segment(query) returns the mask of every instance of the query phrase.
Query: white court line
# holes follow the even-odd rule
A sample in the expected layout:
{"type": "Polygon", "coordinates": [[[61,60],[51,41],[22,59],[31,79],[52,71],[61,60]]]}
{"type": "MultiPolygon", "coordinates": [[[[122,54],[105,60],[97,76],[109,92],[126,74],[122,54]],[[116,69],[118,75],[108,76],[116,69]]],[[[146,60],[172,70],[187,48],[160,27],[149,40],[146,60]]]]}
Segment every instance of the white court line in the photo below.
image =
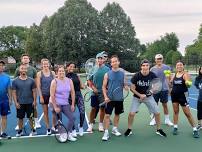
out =
{"type": "Polygon", "coordinates": [[[189,98],[197,101],[198,99],[190,97],[187,98],[189,98]]]}
{"type": "Polygon", "coordinates": [[[191,96],[198,96],[200,94],[188,94],[191,96]]]}

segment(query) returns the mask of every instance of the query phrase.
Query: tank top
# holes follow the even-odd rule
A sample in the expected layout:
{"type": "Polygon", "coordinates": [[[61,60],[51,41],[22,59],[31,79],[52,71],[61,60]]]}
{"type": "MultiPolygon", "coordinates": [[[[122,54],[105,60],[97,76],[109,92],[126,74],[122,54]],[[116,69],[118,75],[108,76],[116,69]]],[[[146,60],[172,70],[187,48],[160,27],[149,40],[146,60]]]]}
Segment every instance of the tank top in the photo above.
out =
{"type": "Polygon", "coordinates": [[[110,100],[113,101],[123,101],[123,95],[124,79],[124,72],[120,71],[115,71],[111,70],[107,73],[108,75],[108,79],[107,90],[108,88],[107,94],[110,100]]]}
{"type": "Polygon", "coordinates": [[[60,79],[55,79],[56,83],[56,87],[55,96],[56,104],[59,105],[68,105],[69,103],[69,101],[68,101],[71,89],[70,84],[70,80],[66,78],[64,80],[66,81],[58,80],[60,79]]]}
{"type": "Polygon", "coordinates": [[[73,81],[74,87],[75,92],[80,92],[80,81],[78,75],[74,73],[69,73],[65,76],[71,79],[73,81]]]}
{"type": "Polygon", "coordinates": [[[184,73],[181,77],[177,78],[179,77],[176,77],[176,73],[175,76],[173,80],[173,87],[171,93],[174,94],[180,94],[184,93],[188,91],[188,89],[185,83],[185,80],[183,79],[184,73]]]}
{"type": "Polygon", "coordinates": [[[41,81],[40,79],[41,83],[41,89],[42,95],[45,95],[50,96],[50,88],[51,82],[54,78],[54,77],[51,71],[50,70],[50,75],[49,76],[45,76],[43,72],[41,70],[41,81]]]}

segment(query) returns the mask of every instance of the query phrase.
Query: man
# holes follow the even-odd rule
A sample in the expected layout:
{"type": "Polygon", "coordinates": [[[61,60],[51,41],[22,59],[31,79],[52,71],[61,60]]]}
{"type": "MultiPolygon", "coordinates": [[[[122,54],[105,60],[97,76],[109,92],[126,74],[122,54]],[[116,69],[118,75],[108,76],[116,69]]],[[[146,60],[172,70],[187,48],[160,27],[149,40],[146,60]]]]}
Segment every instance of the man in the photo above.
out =
{"type": "Polygon", "coordinates": [[[128,136],[132,134],[132,125],[134,117],[140,106],[142,102],[143,103],[146,105],[150,113],[154,113],[154,116],[157,123],[156,128],[156,134],[166,137],[166,135],[160,127],[160,114],[158,106],[154,99],[152,95],[150,96],[147,95],[147,92],[151,81],[155,78],[157,78],[155,74],[154,73],[149,71],[150,66],[148,60],[143,60],[141,63],[141,71],[137,73],[132,77],[131,82],[132,82],[131,86],[131,90],[134,94],[134,98],[133,96],[130,112],[128,118],[128,128],[126,132],[125,131],[125,136],[128,136]]]}
{"type": "MultiPolygon", "coordinates": [[[[163,56],[161,54],[156,54],[155,56],[155,60],[156,64],[155,66],[151,68],[151,70],[156,76],[162,80],[162,91],[157,94],[154,95],[154,98],[158,105],[159,101],[162,103],[162,104],[164,112],[165,120],[165,124],[169,126],[173,126],[173,123],[170,121],[169,116],[168,106],[167,106],[169,90],[169,84],[171,77],[171,75],[166,71],[170,71],[171,70],[170,67],[164,64],[163,63],[163,56]]],[[[155,125],[156,123],[154,118],[153,117],[149,125],[155,125]]]]}
{"type": "MultiPolygon", "coordinates": [[[[37,81],[37,72],[35,68],[30,65],[29,66],[30,58],[28,54],[22,54],[21,59],[21,63],[27,66],[27,76],[34,79],[36,84],[37,81]]],[[[41,128],[40,122],[38,120],[38,116],[37,109],[34,109],[35,126],[37,128],[41,128]]],[[[15,72],[14,77],[16,77],[20,75],[19,68],[17,68],[15,72]]],[[[18,126],[17,125],[15,129],[18,130],[18,126]]]]}
{"type": "Polygon", "coordinates": [[[103,141],[107,141],[109,138],[109,133],[108,131],[110,123],[110,117],[112,113],[113,109],[115,109],[114,122],[114,126],[112,130],[112,134],[113,134],[116,136],[121,136],[121,134],[118,130],[118,126],[119,122],[120,114],[124,112],[123,103],[123,90],[124,86],[127,90],[128,89],[126,84],[124,72],[120,70],[119,66],[120,64],[120,62],[118,56],[114,55],[111,58],[111,62],[112,70],[111,70],[105,74],[103,82],[103,92],[106,105],[105,108],[104,127],[105,131],[103,136],[102,139],[103,141]]]}
{"type": "Polygon", "coordinates": [[[96,109],[99,108],[100,115],[99,130],[99,131],[103,132],[104,130],[103,123],[105,111],[104,113],[104,106],[100,107],[99,106],[100,103],[104,101],[103,93],[102,92],[102,88],[104,76],[109,70],[109,68],[104,65],[104,59],[102,54],[100,53],[96,55],[96,59],[98,64],[98,68],[96,72],[93,75],[88,81],[89,87],[90,85],[93,91],[93,95],[91,97],[91,106],[92,108],[90,114],[89,128],[87,130],[88,132],[92,132],[93,128],[93,124],[96,112],[96,109]]]}
{"type": "Polygon", "coordinates": [[[12,102],[11,91],[10,86],[11,88],[11,82],[10,77],[6,74],[4,72],[5,63],[4,61],[0,61],[0,116],[1,114],[0,130],[1,130],[0,135],[1,138],[10,138],[5,131],[6,131],[7,121],[7,116],[9,113],[10,109],[10,105],[12,102]]]}
{"type": "Polygon", "coordinates": [[[20,76],[16,77],[12,84],[12,90],[13,97],[15,104],[17,112],[18,123],[19,129],[16,135],[18,137],[22,136],[23,132],[22,133],[23,124],[23,120],[26,113],[27,118],[29,118],[30,126],[32,130],[31,134],[29,135],[36,135],[36,131],[33,127],[31,116],[31,115],[33,112],[33,108],[36,108],[36,87],[34,79],[31,78],[27,76],[27,65],[21,64],[19,68],[20,76]]]}

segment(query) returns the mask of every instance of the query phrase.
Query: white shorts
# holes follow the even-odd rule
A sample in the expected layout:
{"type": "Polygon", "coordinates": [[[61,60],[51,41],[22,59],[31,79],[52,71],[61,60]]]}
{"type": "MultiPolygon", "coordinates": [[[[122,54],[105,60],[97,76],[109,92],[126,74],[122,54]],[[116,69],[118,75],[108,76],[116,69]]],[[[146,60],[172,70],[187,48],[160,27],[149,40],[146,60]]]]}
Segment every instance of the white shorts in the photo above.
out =
{"type": "Polygon", "coordinates": [[[139,107],[141,103],[144,103],[147,107],[150,113],[152,113],[156,114],[160,112],[159,109],[159,108],[153,97],[154,96],[151,96],[146,98],[142,101],[139,99],[135,97],[132,98],[132,102],[130,110],[130,112],[134,112],[134,113],[138,112],[139,107]]]}

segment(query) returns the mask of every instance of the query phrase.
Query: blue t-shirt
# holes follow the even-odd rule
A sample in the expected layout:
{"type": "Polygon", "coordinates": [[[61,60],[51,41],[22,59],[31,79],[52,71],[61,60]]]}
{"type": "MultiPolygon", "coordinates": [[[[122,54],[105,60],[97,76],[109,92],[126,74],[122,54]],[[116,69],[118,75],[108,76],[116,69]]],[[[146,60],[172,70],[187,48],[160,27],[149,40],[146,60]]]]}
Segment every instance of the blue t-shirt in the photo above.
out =
{"type": "Polygon", "coordinates": [[[107,96],[109,97],[110,101],[123,101],[124,99],[123,95],[124,79],[124,72],[119,70],[120,71],[115,71],[111,70],[107,73],[108,77],[107,92],[107,96]]]}
{"type": "Polygon", "coordinates": [[[161,68],[159,68],[156,66],[152,67],[151,70],[157,77],[161,79],[162,83],[162,91],[166,91],[169,90],[168,82],[167,81],[166,77],[164,73],[164,70],[170,70],[172,69],[168,66],[164,64],[163,63],[161,68]]]}
{"type": "Polygon", "coordinates": [[[9,75],[5,74],[6,73],[1,73],[0,76],[0,103],[4,101],[4,100],[8,100],[8,90],[11,86],[11,81],[9,75]]]}

